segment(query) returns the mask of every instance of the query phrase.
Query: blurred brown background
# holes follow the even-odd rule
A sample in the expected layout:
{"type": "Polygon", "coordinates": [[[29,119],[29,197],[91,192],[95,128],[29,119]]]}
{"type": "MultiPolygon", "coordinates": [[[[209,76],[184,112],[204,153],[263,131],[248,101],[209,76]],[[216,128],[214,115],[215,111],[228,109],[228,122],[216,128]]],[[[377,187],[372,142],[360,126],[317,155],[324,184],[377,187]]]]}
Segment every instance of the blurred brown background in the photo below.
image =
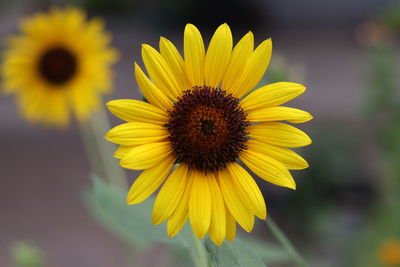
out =
{"type": "MultiPolygon", "coordinates": [[[[309,90],[290,105],[310,111],[316,119],[301,128],[307,131],[314,140],[313,146],[300,150],[314,165],[309,156],[314,146],[321,146],[325,130],[337,129],[341,135],[354,134],[352,141],[363,143],[351,157],[363,169],[361,187],[355,189],[356,193],[346,187],[334,187],[339,191],[327,197],[339,207],[335,212],[335,224],[345,234],[358,227],[365,218],[363,214],[352,214],[353,204],[358,209],[365,209],[374,199],[374,187],[379,166],[375,161],[378,156],[368,142],[368,131],[363,131],[367,136],[360,136],[358,129],[367,128],[362,113],[362,106],[366,97],[367,73],[366,47],[359,41],[356,33],[361,25],[380,10],[400,1],[386,0],[318,1],[314,0],[294,1],[264,1],[260,0],[242,1],[187,1],[181,0],[159,1],[101,1],[89,0],[70,3],[85,6],[90,16],[103,16],[107,21],[107,28],[113,35],[113,43],[121,52],[121,59],[115,67],[115,90],[106,100],[122,98],[141,98],[133,74],[133,61],[141,62],[140,51],[142,42],[158,47],[158,36],[166,36],[181,48],[183,30],[186,23],[191,22],[199,27],[207,44],[211,33],[222,23],[226,22],[231,26],[235,42],[248,30],[254,31],[256,44],[272,36],[274,49],[271,65],[288,71],[290,81],[304,83],[309,90]]],[[[21,240],[30,241],[42,249],[46,256],[47,266],[94,266],[98,267],[119,266],[129,266],[129,253],[126,247],[111,234],[99,226],[89,215],[81,200],[82,190],[90,186],[90,170],[76,124],[63,131],[29,125],[18,114],[13,97],[0,95],[0,266],[10,266],[9,248],[15,242],[21,240]]],[[[289,221],[294,219],[281,214],[287,212],[285,199],[306,191],[306,184],[323,183],[325,176],[320,174],[318,182],[314,176],[295,171],[294,176],[298,183],[298,190],[293,192],[263,184],[269,211],[293,237],[299,236],[299,240],[309,240],[289,221]]],[[[17,33],[18,20],[54,4],[66,4],[62,1],[4,1],[0,2],[0,35],[3,47],[6,36],[17,33]]],[[[319,258],[309,260],[316,266],[340,266],[334,258],[342,252],[330,250],[332,244],[315,241],[319,258]]],[[[146,254],[140,261],[147,266],[164,266],[161,262],[146,254]]],[[[336,180],[346,179],[339,170],[336,180]]],[[[345,164],[331,167],[355,167],[345,164]]],[[[135,175],[129,171],[130,183],[135,175]]],[[[304,209],[296,212],[306,214],[308,210],[304,209]]],[[[118,122],[113,117],[113,126],[118,122]]],[[[330,157],[326,153],[319,157],[330,157]]],[[[327,242],[331,241],[319,236],[327,242]]]]}

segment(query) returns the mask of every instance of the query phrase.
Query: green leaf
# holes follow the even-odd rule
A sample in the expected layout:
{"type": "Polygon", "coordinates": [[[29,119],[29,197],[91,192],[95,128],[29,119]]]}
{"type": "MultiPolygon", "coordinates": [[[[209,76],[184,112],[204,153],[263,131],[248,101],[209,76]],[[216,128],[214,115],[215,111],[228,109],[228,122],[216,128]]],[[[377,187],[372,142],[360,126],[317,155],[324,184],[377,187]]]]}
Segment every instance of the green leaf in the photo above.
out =
{"type": "Polygon", "coordinates": [[[269,264],[277,264],[288,263],[292,261],[290,255],[280,246],[279,245],[257,239],[249,238],[247,238],[243,240],[250,249],[256,253],[264,260],[269,264]]]}
{"type": "Polygon", "coordinates": [[[210,256],[211,261],[215,267],[258,267],[262,267],[266,266],[259,255],[255,253],[252,249],[243,242],[239,240],[235,240],[234,242],[229,242],[225,241],[221,246],[217,246],[209,239],[206,240],[205,246],[210,256]]]}
{"type": "Polygon", "coordinates": [[[120,238],[137,249],[145,249],[158,242],[170,244],[176,247],[188,249],[191,243],[191,232],[186,225],[177,236],[173,238],[169,238],[166,233],[165,225],[160,225],[156,226],[152,224],[151,219],[152,206],[155,198],[151,197],[142,203],[137,205],[127,205],[126,202],[127,191],[123,189],[108,185],[96,177],[93,177],[93,187],[85,193],[84,198],[88,208],[96,220],[106,228],[110,230],[120,238]]]}

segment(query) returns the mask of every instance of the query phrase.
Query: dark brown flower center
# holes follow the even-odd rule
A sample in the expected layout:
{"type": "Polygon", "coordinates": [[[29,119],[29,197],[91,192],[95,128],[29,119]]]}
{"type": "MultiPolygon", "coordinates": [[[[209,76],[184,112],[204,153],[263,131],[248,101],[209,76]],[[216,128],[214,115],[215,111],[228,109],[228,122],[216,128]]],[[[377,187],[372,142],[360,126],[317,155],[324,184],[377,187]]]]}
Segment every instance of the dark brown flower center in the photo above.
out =
{"type": "Polygon", "coordinates": [[[69,81],[73,77],[77,70],[77,61],[75,56],[72,52],[67,49],[60,47],[56,47],[44,52],[40,58],[39,63],[39,72],[42,77],[47,81],[52,84],[56,85],[60,85],[65,83],[69,81]]]}
{"type": "Polygon", "coordinates": [[[233,162],[237,159],[239,152],[247,148],[245,144],[248,139],[247,134],[245,130],[249,123],[246,119],[246,114],[239,105],[239,100],[231,95],[227,95],[223,90],[206,87],[195,87],[192,89],[184,92],[183,94],[174,105],[174,109],[169,112],[169,120],[165,126],[170,133],[169,139],[172,144],[173,150],[178,162],[188,163],[189,167],[202,171],[206,173],[216,171],[225,168],[227,162],[233,162]]]}
{"type": "Polygon", "coordinates": [[[204,135],[210,135],[214,133],[215,126],[215,122],[212,120],[204,120],[202,121],[201,122],[201,129],[204,135]]]}

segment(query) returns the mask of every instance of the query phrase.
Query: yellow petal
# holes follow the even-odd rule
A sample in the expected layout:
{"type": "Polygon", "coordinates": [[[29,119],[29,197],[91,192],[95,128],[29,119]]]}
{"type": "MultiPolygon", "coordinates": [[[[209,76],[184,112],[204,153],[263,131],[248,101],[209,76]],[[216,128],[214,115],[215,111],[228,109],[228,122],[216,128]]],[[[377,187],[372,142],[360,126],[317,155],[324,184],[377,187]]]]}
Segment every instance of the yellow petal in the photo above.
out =
{"type": "Polygon", "coordinates": [[[251,151],[252,150],[246,150],[241,152],[240,158],[244,164],[245,164],[257,175],[268,182],[281,186],[290,188],[295,190],[296,186],[295,183],[290,173],[286,167],[281,163],[263,154],[251,151]]]}
{"type": "Polygon", "coordinates": [[[247,111],[248,116],[245,118],[251,122],[276,121],[287,121],[293,123],[301,123],[306,122],[312,119],[314,117],[309,113],[302,110],[293,108],[280,106],[275,106],[277,107],[263,108],[259,109],[255,109],[247,111]]]}
{"type": "Polygon", "coordinates": [[[219,86],[228,66],[232,50],[232,35],[229,26],[225,23],[218,27],[210,42],[206,55],[205,60],[204,73],[206,85],[210,87],[215,88],[219,87],[219,86]]]}
{"type": "Polygon", "coordinates": [[[227,169],[233,179],[234,184],[241,199],[248,209],[261,219],[265,220],[266,216],[266,207],[264,199],[262,194],[258,186],[254,180],[248,172],[237,163],[230,163],[227,165],[227,169]]]}
{"type": "Polygon", "coordinates": [[[222,89],[228,92],[232,93],[232,87],[234,83],[240,76],[244,68],[249,57],[252,53],[254,48],[254,37],[252,32],[248,32],[238,43],[233,50],[227,70],[223,78],[222,83],[222,89]]]}
{"type": "Polygon", "coordinates": [[[225,207],[226,221],[226,239],[230,241],[232,241],[235,239],[236,231],[236,222],[234,218],[229,211],[227,207],[225,207]]]}
{"type": "Polygon", "coordinates": [[[169,132],[165,127],[158,125],[148,123],[138,122],[129,122],[117,126],[111,129],[106,135],[106,139],[111,142],[122,145],[128,145],[135,146],[140,145],[157,142],[157,141],[164,140],[169,136],[169,132]]]}
{"type": "Polygon", "coordinates": [[[243,204],[235,186],[233,179],[230,174],[227,170],[223,170],[218,173],[218,183],[220,186],[221,191],[227,207],[232,215],[245,231],[249,232],[253,229],[254,223],[254,216],[244,204],[243,204]]]}
{"type": "Polygon", "coordinates": [[[190,222],[193,232],[199,239],[203,238],[209,229],[211,217],[211,212],[212,200],[211,191],[209,183],[209,176],[202,173],[198,171],[192,171],[189,179],[193,179],[192,183],[192,187],[191,194],[189,202],[189,214],[190,222]]]}
{"type": "Polygon", "coordinates": [[[186,71],[190,82],[192,87],[197,86],[204,86],[204,70],[205,50],[203,40],[201,35],[199,31],[195,26],[191,24],[187,24],[185,28],[184,35],[184,55],[186,71]]]}
{"type": "Polygon", "coordinates": [[[271,39],[267,39],[258,46],[250,56],[247,62],[243,71],[237,81],[233,85],[231,89],[233,96],[240,98],[246,94],[257,85],[262,78],[269,64],[272,53],[272,44],[271,39]]]}
{"type": "Polygon", "coordinates": [[[209,232],[210,237],[215,244],[220,245],[222,244],[226,235],[226,224],[225,205],[218,183],[216,182],[216,178],[213,174],[210,180],[209,179],[212,198],[211,219],[210,225],[209,232]]]}
{"type": "Polygon", "coordinates": [[[160,52],[162,56],[165,60],[175,76],[175,77],[179,84],[181,92],[192,88],[187,77],[185,69],[185,65],[183,60],[180,54],[172,42],[165,38],[161,36],[159,45],[160,47],[160,52]]]}
{"type": "Polygon", "coordinates": [[[130,122],[142,122],[163,125],[168,121],[168,115],[165,111],[145,102],[137,100],[125,99],[118,100],[113,100],[108,102],[107,105],[108,109],[116,116],[125,121],[130,122]]]}
{"type": "Polygon", "coordinates": [[[294,83],[288,82],[279,82],[264,86],[254,91],[243,99],[240,104],[243,109],[247,111],[253,109],[266,108],[275,106],[280,105],[289,101],[304,93],[306,88],[302,85],[294,83]]]}
{"type": "Polygon", "coordinates": [[[176,101],[181,91],[173,73],[164,59],[159,53],[159,52],[147,44],[142,44],[142,58],[150,77],[153,81],[156,86],[164,92],[166,96],[176,101]]]}
{"type": "Polygon", "coordinates": [[[172,110],[173,105],[166,95],[158,88],[151,82],[141,69],[135,61],[135,74],[136,80],[144,96],[150,103],[159,108],[163,110],[172,110]]]}
{"type": "Polygon", "coordinates": [[[139,146],[134,148],[120,161],[120,165],[125,168],[139,170],[150,168],[154,166],[169,157],[172,152],[172,148],[169,142],[159,142],[155,143],[152,143],[139,146]]]}
{"type": "Polygon", "coordinates": [[[282,123],[276,122],[266,122],[249,126],[246,130],[249,132],[249,137],[255,139],[263,141],[274,145],[288,147],[299,147],[308,145],[312,142],[308,135],[302,131],[290,125],[282,123]]]}
{"type": "Polygon", "coordinates": [[[115,150],[114,155],[114,157],[120,159],[122,159],[127,154],[135,147],[137,146],[129,146],[121,145],[115,150]]]}
{"type": "Polygon", "coordinates": [[[153,167],[145,170],[140,174],[131,187],[128,193],[127,200],[127,204],[136,204],[141,202],[148,198],[152,194],[156,191],[163,182],[170,172],[175,161],[174,157],[169,157],[153,167]]]}
{"type": "Polygon", "coordinates": [[[255,152],[261,153],[270,157],[278,161],[283,163],[288,169],[298,170],[307,168],[309,166],[306,160],[290,149],[278,146],[276,146],[257,140],[250,140],[245,144],[248,146],[248,150],[251,150],[255,152]]]}
{"type": "Polygon", "coordinates": [[[189,178],[188,182],[181,200],[178,204],[175,210],[168,220],[167,229],[168,236],[171,237],[175,236],[181,229],[187,221],[189,213],[189,200],[192,188],[191,185],[191,179],[189,178]]]}
{"type": "Polygon", "coordinates": [[[168,219],[175,210],[181,200],[187,185],[188,178],[188,168],[186,164],[180,164],[172,173],[163,186],[158,194],[153,207],[152,220],[153,224],[159,224],[168,219]]]}

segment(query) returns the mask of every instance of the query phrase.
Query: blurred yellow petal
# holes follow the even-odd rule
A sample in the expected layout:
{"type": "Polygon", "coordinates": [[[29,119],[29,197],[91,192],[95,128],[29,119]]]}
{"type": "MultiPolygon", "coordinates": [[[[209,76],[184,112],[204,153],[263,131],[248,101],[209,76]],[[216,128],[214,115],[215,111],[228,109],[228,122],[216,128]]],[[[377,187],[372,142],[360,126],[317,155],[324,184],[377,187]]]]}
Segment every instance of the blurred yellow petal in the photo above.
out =
{"type": "Polygon", "coordinates": [[[189,212],[190,222],[193,232],[195,236],[202,239],[209,229],[211,219],[212,199],[211,191],[209,181],[209,176],[202,173],[198,171],[192,171],[189,179],[193,179],[192,183],[192,187],[191,194],[189,202],[189,212]]]}
{"type": "Polygon", "coordinates": [[[140,145],[157,142],[157,141],[166,140],[169,135],[169,133],[165,127],[158,125],[140,122],[129,122],[117,126],[110,130],[106,135],[106,139],[111,142],[122,145],[140,145]]]}
{"type": "Polygon", "coordinates": [[[205,59],[205,63],[204,72],[206,85],[210,87],[215,88],[219,87],[219,86],[228,66],[232,50],[233,43],[232,39],[232,35],[229,27],[226,23],[219,26],[212,38],[208,47],[205,59]]]}
{"type": "Polygon", "coordinates": [[[168,178],[158,194],[153,206],[153,210],[152,219],[153,224],[159,224],[168,219],[175,210],[181,200],[183,195],[189,178],[188,175],[188,169],[186,164],[180,164],[172,173],[168,178]]]}
{"type": "Polygon", "coordinates": [[[108,102],[107,105],[108,109],[116,116],[125,121],[130,122],[142,122],[163,125],[168,121],[168,113],[152,105],[142,101],[129,99],[121,99],[119,100],[113,100],[108,102]]]}
{"type": "Polygon", "coordinates": [[[236,163],[230,163],[227,165],[227,169],[233,179],[233,181],[237,190],[238,194],[243,202],[249,210],[253,212],[259,218],[264,220],[266,217],[266,207],[264,199],[262,194],[258,186],[254,180],[249,173],[238,164],[236,163]]]}
{"type": "Polygon", "coordinates": [[[299,147],[308,145],[312,142],[308,135],[302,131],[290,125],[282,123],[276,122],[266,122],[249,126],[246,130],[249,132],[248,136],[254,139],[263,141],[274,145],[288,147],[299,147]]]}
{"type": "Polygon", "coordinates": [[[187,24],[185,28],[184,35],[184,56],[186,71],[190,82],[192,87],[197,86],[204,86],[204,72],[205,50],[203,40],[201,35],[199,31],[195,26],[191,24],[187,24]]]}
{"type": "Polygon", "coordinates": [[[298,170],[308,168],[308,164],[306,160],[305,160],[299,155],[290,149],[283,147],[273,145],[257,140],[249,140],[246,144],[249,150],[256,152],[261,153],[270,157],[282,163],[289,169],[298,170]]]}
{"type": "Polygon", "coordinates": [[[135,64],[135,74],[136,80],[144,96],[150,103],[159,108],[163,110],[171,110],[172,108],[172,103],[164,93],[152,83],[137,64],[136,62],[135,64]]]}
{"type": "Polygon", "coordinates": [[[185,64],[180,54],[172,42],[165,38],[161,36],[159,45],[160,47],[160,51],[161,55],[165,60],[175,76],[175,77],[179,84],[180,90],[183,91],[191,89],[191,86],[187,76],[185,68],[185,64]]]}
{"type": "Polygon", "coordinates": [[[252,53],[254,48],[254,37],[252,32],[248,32],[238,43],[233,50],[227,70],[223,78],[222,83],[222,89],[227,91],[231,93],[234,82],[239,78],[245,67],[247,61],[248,61],[249,57],[252,53]]]}
{"type": "Polygon", "coordinates": [[[147,70],[150,77],[153,81],[155,85],[165,93],[165,95],[175,101],[180,94],[180,90],[178,82],[176,80],[172,70],[169,67],[167,63],[157,50],[147,44],[143,44],[142,49],[142,58],[147,70]]]}
{"type": "Polygon", "coordinates": [[[273,107],[274,106],[280,105],[289,101],[304,93],[306,88],[302,85],[296,83],[286,82],[279,82],[264,86],[258,89],[257,89],[247,96],[241,101],[241,107],[245,110],[273,107]]]}
{"type": "Polygon", "coordinates": [[[227,170],[223,170],[218,173],[218,183],[220,186],[221,191],[227,207],[232,215],[245,231],[249,232],[253,229],[254,223],[254,216],[244,204],[243,204],[235,186],[233,179],[230,174],[227,170]]]}
{"type": "Polygon", "coordinates": [[[246,150],[241,152],[240,157],[241,161],[251,169],[255,174],[268,182],[281,186],[290,188],[295,190],[296,186],[295,183],[290,173],[286,167],[281,163],[263,154],[259,153],[250,150],[246,150]]]}
{"type": "Polygon", "coordinates": [[[156,191],[163,182],[170,172],[175,161],[175,158],[169,157],[151,168],[144,170],[135,181],[131,187],[128,193],[127,199],[127,203],[133,205],[141,202],[148,198],[152,194],[156,191]]]}
{"type": "Polygon", "coordinates": [[[258,46],[250,56],[246,63],[245,67],[243,71],[237,81],[236,80],[231,89],[233,96],[240,98],[246,94],[257,85],[264,75],[269,64],[270,59],[272,54],[272,44],[271,39],[267,39],[258,46]]]}
{"type": "Polygon", "coordinates": [[[247,110],[248,116],[245,118],[251,122],[276,121],[287,121],[293,123],[303,123],[309,121],[314,117],[309,113],[302,110],[293,108],[280,106],[274,107],[249,110],[247,110]]]}
{"type": "Polygon", "coordinates": [[[136,147],[131,151],[120,161],[120,165],[125,168],[137,170],[141,170],[153,167],[154,166],[169,157],[172,152],[172,148],[170,142],[159,142],[153,143],[143,145],[136,147]]]}

